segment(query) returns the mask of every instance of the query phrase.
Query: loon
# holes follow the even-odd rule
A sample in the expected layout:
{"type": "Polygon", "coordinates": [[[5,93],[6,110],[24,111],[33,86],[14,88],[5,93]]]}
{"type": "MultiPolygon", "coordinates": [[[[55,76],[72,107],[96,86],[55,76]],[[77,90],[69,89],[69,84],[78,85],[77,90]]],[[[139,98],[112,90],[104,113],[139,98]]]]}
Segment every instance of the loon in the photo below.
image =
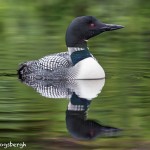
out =
{"type": "Polygon", "coordinates": [[[103,23],[94,17],[92,16],[81,16],[76,18],[70,23],[70,24],[67,29],[66,34],[66,45],[68,49],[68,52],[63,52],[49,55],[42,58],[38,60],[28,61],[21,64],[20,65],[18,71],[19,78],[21,79],[30,78],[28,77],[43,79],[98,79],[105,78],[105,73],[102,67],[90,52],[88,47],[87,46],[87,41],[91,38],[100,34],[106,31],[110,31],[120,29],[124,27],[120,25],[111,24],[107,24],[103,23]]]}

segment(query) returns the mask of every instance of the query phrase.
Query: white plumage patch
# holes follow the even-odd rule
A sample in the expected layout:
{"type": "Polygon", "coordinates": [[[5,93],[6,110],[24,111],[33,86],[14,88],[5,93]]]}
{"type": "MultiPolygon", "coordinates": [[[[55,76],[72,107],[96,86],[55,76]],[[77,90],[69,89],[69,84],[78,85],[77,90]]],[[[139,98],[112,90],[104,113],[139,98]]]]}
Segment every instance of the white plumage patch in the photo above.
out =
{"type": "Polygon", "coordinates": [[[90,57],[88,58],[87,58],[77,63],[73,68],[73,70],[77,71],[77,75],[76,75],[75,79],[98,79],[105,78],[105,73],[103,69],[97,61],[91,57],[90,57]]]}

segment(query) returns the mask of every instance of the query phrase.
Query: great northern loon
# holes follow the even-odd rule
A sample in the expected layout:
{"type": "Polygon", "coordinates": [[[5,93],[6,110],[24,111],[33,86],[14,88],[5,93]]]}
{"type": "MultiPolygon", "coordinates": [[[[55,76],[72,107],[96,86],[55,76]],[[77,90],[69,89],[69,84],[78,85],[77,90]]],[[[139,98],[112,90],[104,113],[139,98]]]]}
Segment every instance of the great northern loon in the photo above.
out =
{"type": "Polygon", "coordinates": [[[63,52],[46,56],[38,60],[30,61],[21,64],[18,70],[19,78],[23,79],[27,77],[51,79],[96,79],[105,78],[105,73],[103,69],[97,61],[89,51],[88,47],[87,46],[87,41],[91,38],[102,33],[102,32],[115,30],[123,28],[124,27],[120,25],[110,24],[106,24],[99,21],[94,17],[92,16],[81,16],[76,18],[71,22],[71,23],[67,29],[66,34],[66,45],[68,49],[68,52],[63,52]]]}

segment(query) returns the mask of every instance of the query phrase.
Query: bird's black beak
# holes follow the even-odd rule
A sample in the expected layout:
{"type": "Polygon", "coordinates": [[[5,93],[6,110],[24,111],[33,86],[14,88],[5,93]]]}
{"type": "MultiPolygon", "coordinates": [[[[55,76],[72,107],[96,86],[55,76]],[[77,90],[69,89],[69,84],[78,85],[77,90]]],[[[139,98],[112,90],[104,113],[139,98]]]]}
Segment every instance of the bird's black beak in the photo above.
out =
{"type": "Polygon", "coordinates": [[[118,30],[119,29],[123,28],[125,27],[121,25],[111,24],[107,24],[101,23],[104,25],[101,26],[101,30],[106,31],[118,30]]]}

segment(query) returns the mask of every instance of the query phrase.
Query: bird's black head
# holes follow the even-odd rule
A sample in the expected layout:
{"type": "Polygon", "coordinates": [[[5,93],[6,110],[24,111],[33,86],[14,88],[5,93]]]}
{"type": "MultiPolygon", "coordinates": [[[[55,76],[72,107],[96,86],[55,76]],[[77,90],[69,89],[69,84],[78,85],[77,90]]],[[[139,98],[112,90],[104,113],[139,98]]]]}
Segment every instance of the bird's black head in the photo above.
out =
{"type": "Polygon", "coordinates": [[[101,22],[94,17],[92,16],[82,16],[74,19],[69,26],[66,32],[66,43],[67,47],[87,47],[87,43],[86,41],[92,37],[93,37],[103,32],[108,31],[116,30],[124,27],[120,25],[108,24],[106,24],[101,22]]]}

